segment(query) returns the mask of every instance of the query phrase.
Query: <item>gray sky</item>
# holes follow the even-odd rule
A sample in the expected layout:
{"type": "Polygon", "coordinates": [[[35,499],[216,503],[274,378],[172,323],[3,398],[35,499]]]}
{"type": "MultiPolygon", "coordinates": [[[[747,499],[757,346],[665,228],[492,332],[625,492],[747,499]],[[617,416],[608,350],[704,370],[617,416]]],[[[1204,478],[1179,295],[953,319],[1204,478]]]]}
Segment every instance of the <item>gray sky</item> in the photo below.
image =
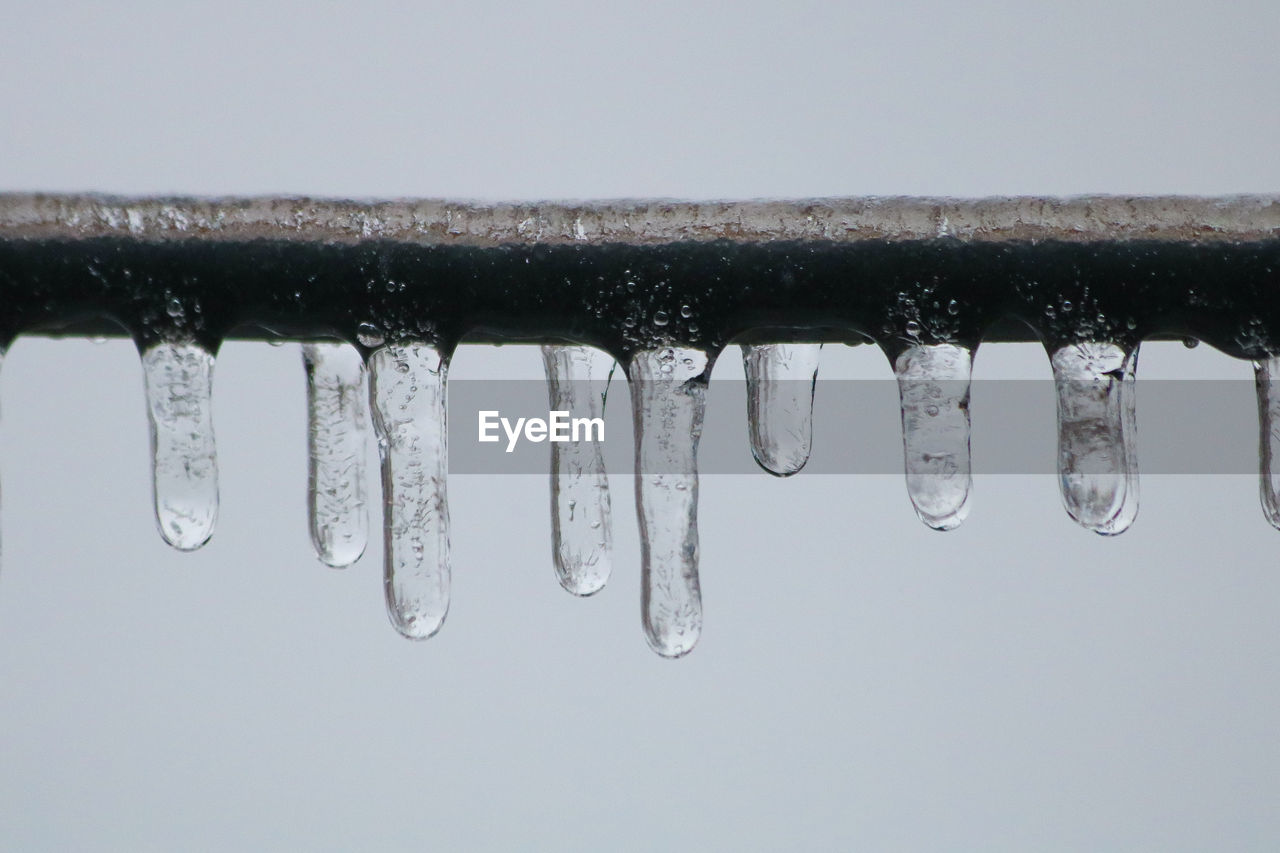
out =
{"type": "MultiPolygon", "coordinates": [[[[421,645],[399,639],[383,615],[378,542],[352,570],[330,571],[312,557],[306,533],[303,377],[297,348],[229,344],[218,359],[215,401],[223,506],[213,543],[191,556],[167,549],[152,526],[141,374],[131,344],[20,339],[4,361],[1,403],[0,845],[11,849],[695,849],[1272,850],[1280,834],[1280,744],[1273,734],[1280,698],[1280,536],[1263,521],[1254,477],[1146,476],[1136,526],[1110,541],[1073,526],[1049,476],[978,477],[970,520],[952,534],[930,532],[913,517],[900,476],[706,477],[700,509],[705,632],[693,655],[672,663],[648,651],[639,627],[638,550],[629,479],[614,480],[616,568],[609,588],[585,602],[561,592],[551,571],[546,479],[532,475],[452,478],[453,610],[441,635],[421,645]]],[[[704,4],[625,4],[188,4],[9,4],[0,31],[0,189],[515,198],[663,195],[693,198],[857,194],[1280,192],[1278,7],[1271,3],[704,4]]],[[[1207,348],[1145,347],[1139,376],[1249,378],[1249,368],[1207,348]]],[[[453,376],[527,377],[541,369],[533,349],[462,349],[453,376]]],[[[1033,345],[992,346],[978,353],[976,376],[1048,376],[1047,358],[1033,345]]],[[[824,376],[889,376],[875,351],[828,348],[824,376]]],[[[815,454],[858,436],[832,428],[815,436],[815,454]]],[[[1139,433],[1162,429],[1139,412],[1139,433]]]]}

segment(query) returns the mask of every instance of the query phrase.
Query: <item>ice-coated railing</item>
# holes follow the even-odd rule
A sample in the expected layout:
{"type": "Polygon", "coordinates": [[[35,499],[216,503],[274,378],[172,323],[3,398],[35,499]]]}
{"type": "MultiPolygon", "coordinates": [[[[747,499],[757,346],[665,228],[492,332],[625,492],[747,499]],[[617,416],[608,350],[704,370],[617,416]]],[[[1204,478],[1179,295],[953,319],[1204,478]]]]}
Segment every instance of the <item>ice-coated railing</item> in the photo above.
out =
{"type": "MultiPolygon", "coordinates": [[[[392,622],[405,637],[424,638],[438,631],[448,610],[450,573],[447,486],[447,378],[450,356],[461,341],[541,343],[553,407],[587,418],[601,415],[615,362],[626,372],[635,418],[637,510],[642,534],[642,610],[647,641],[661,655],[677,657],[694,647],[701,627],[697,526],[697,454],[712,366],[727,344],[740,344],[747,381],[750,442],[759,465],[781,477],[799,472],[810,453],[812,398],[821,342],[875,343],[888,355],[899,385],[907,489],[920,520],[941,531],[959,526],[970,510],[969,384],[974,352],[982,340],[1042,340],[1057,388],[1059,474],[1065,507],[1080,524],[1107,536],[1125,531],[1138,512],[1133,390],[1140,342],[1157,336],[1200,340],[1255,363],[1261,428],[1261,494],[1267,518],[1280,527],[1280,390],[1280,198],[1007,198],[972,200],[891,198],[695,203],[664,201],[486,204],[428,200],[198,199],[0,194],[0,348],[21,334],[128,334],[141,351],[153,449],[156,519],[166,542],[186,551],[207,542],[217,516],[217,471],[210,406],[215,353],[229,336],[303,341],[310,421],[309,514],[316,551],[327,564],[345,567],[360,557],[367,539],[365,449],[370,422],[381,448],[386,597],[392,622]]],[[[606,583],[612,563],[608,481],[599,449],[583,443],[552,447],[553,562],[562,586],[588,596],[606,583]]]]}

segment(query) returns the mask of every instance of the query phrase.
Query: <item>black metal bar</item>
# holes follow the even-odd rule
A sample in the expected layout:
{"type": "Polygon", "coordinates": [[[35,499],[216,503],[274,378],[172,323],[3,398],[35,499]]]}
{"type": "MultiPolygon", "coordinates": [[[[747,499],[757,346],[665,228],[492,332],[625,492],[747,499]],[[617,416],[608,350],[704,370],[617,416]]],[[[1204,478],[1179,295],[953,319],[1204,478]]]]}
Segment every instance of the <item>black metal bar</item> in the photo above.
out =
{"type": "Polygon", "coordinates": [[[0,194],[0,343],[22,334],[129,334],[143,346],[160,339],[188,337],[213,346],[228,337],[311,339],[330,336],[351,341],[425,339],[449,346],[462,342],[574,342],[600,345],[622,358],[641,348],[674,343],[718,349],[731,340],[872,340],[891,352],[912,343],[1042,340],[1053,346],[1086,338],[1126,344],[1153,337],[1196,337],[1234,356],[1257,359],[1276,352],[1280,331],[1280,198],[901,199],[713,203],[639,202],[481,205],[438,201],[332,202],[297,199],[130,199],[0,194]]]}

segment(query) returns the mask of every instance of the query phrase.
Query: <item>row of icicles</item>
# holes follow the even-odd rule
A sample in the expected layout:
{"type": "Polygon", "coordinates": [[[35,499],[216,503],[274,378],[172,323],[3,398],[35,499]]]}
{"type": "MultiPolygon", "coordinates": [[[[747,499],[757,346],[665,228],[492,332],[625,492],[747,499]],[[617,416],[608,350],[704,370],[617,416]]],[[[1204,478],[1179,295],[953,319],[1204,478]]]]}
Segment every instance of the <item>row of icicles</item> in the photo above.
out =
{"type": "MultiPolygon", "coordinates": [[[[367,531],[365,459],[370,406],[382,462],[386,601],[391,621],[403,636],[422,640],[438,632],[448,611],[451,575],[447,493],[446,354],[431,344],[380,345],[366,361],[347,343],[304,344],[309,420],[309,518],[312,539],[321,560],[334,568],[353,564],[365,550],[367,531]]],[[[667,347],[636,353],[628,370],[635,424],[637,511],[642,543],[642,618],[649,645],[660,655],[676,658],[692,650],[703,623],[698,568],[696,457],[712,357],[702,350],[667,347]]],[[[1058,470],[1065,507],[1073,519],[1099,534],[1116,535],[1133,523],[1139,505],[1133,394],[1137,352],[1106,342],[1066,345],[1051,355],[1058,404],[1058,470]]],[[[173,547],[191,551],[210,539],[218,508],[218,487],[210,404],[214,355],[193,341],[153,345],[142,354],[153,452],[156,517],[163,536],[173,547]]],[[[953,344],[915,344],[902,351],[893,364],[900,392],[907,489],[919,518],[935,530],[953,529],[966,518],[971,490],[969,392],[973,350],[953,344]]],[[[589,596],[602,588],[611,571],[610,499],[601,444],[585,442],[551,444],[553,559],[561,585],[574,595],[589,596]]],[[[813,398],[820,344],[743,345],[751,446],[758,463],[776,475],[794,474],[807,462],[811,446],[813,398]]],[[[570,411],[572,417],[602,417],[614,359],[597,349],[577,346],[544,346],[551,409],[570,411]]],[[[1271,464],[1280,454],[1280,395],[1271,391],[1280,358],[1256,365],[1262,421],[1262,500],[1269,521],[1280,526],[1280,471],[1271,464]]]]}

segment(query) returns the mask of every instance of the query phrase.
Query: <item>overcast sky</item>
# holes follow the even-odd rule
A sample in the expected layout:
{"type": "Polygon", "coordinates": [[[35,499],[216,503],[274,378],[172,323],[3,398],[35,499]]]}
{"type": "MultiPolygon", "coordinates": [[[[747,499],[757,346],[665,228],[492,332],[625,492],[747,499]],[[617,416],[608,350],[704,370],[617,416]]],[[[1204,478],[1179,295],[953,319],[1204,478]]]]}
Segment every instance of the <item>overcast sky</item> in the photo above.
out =
{"type": "MultiPolygon", "coordinates": [[[[601,595],[578,601],[558,588],[552,569],[544,476],[455,476],[450,483],[455,568],[452,611],[441,635],[421,645],[399,639],[383,615],[379,542],[349,571],[328,570],[312,556],[306,533],[304,383],[298,348],[239,343],[221,351],[214,402],[224,501],[215,540],[190,556],[166,548],[151,522],[146,424],[137,354],[128,343],[21,339],[5,358],[1,382],[0,846],[9,849],[443,849],[1274,850],[1280,835],[1280,671],[1280,535],[1262,519],[1255,477],[1146,476],[1136,526],[1107,541],[1069,522],[1050,476],[978,477],[969,521],[939,535],[915,520],[900,476],[706,477],[700,509],[705,633],[693,655],[672,663],[648,651],[638,621],[638,547],[628,478],[614,481],[615,575],[601,595]]],[[[1279,6],[1273,3],[646,3],[7,4],[0,33],[0,190],[562,198],[660,195],[693,198],[865,194],[1280,193],[1279,6]]],[[[1146,346],[1139,376],[1250,378],[1249,367],[1208,349],[1146,346]]],[[[453,377],[536,377],[536,350],[463,348],[453,377]]],[[[1038,345],[991,345],[976,360],[978,377],[1049,375],[1038,345]]],[[[878,351],[828,347],[823,376],[890,376],[878,351]]],[[[858,424],[819,419],[814,459],[858,438],[858,424]]],[[[1249,407],[1220,413],[1224,424],[1252,423],[1249,407]]],[[[996,415],[974,400],[974,435],[996,415]]],[[[1139,411],[1139,435],[1162,427],[1139,411]]],[[[741,370],[729,353],[715,375],[741,370]]],[[[1053,429],[1047,412],[1026,428],[1053,429]]]]}

